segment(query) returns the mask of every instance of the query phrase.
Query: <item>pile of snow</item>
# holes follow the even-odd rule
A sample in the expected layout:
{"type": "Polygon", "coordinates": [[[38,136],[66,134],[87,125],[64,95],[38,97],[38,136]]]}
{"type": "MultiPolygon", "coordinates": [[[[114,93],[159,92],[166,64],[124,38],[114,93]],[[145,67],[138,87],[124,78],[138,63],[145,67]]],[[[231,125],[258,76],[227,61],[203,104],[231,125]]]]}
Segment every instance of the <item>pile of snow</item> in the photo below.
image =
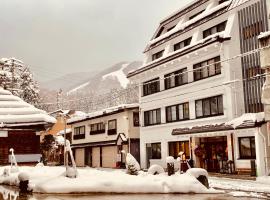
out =
{"type": "Polygon", "coordinates": [[[33,124],[31,123],[37,124],[52,123],[56,123],[56,121],[54,117],[49,116],[46,112],[36,108],[33,106],[27,103],[20,98],[16,96],[15,96],[10,92],[1,88],[0,89],[0,119],[1,127],[9,127],[22,125],[33,124]]]}
{"type": "Polygon", "coordinates": [[[18,174],[18,177],[19,181],[25,181],[29,180],[29,174],[25,172],[22,172],[18,174]]]}
{"type": "Polygon", "coordinates": [[[258,39],[260,39],[265,38],[270,36],[270,31],[266,31],[268,32],[261,32],[259,36],[258,35],[258,39]]]}
{"type": "Polygon", "coordinates": [[[155,164],[153,165],[151,165],[148,170],[148,174],[154,175],[161,174],[165,173],[165,172],[162,166],[155,164]]]}
{"type": "Polygon", "coordinates": [[[102,77],[103,80],[108,79],[106,78],[111,77],[118,80],[120,84],[123,88],[126,88],[129,83],[129,79],[126,76],[123,70],[131,63],[126,63],[124,64],[123,64],[121,68],[118,70],[110,73],[103,76],[102,77]]]}
{"type": "MultiPolygon", "coordinates": [[[[112,170],[108,171],[89,168],[84,168],[78,169],[79,175],[77,178],[73,179],[68,178],[64,176],[65,167],[50,167],[46,166],[38,168],[24,166],[26,167],[20,167],[20,171],[28,173],[30,181],[31,188],[33,192],[46,193],[89,193],[93,192],[95,193],[99,192],[106,193],[219,193],[221,192],[214,189],[208,189],[204,186],[194,177],[187,174],[176,174],[172,176],[168,176],[164,174],[153,176],[146,173],[141,173],[137,176],[132,176],[127,174],[121,170],[112,170]]],[[[7,183],[11,185],[18,185],[18,174],[13,174],[9,178],[0,176],[0,184],[7,183]]],[[[0,174],[2,174],[4,167],[0,167],[0,174]]]]}
{"type": "Polygon", "coordinates": [[[166,159],[166,163],[173,164],[175,161],[174,157],[170,156],[169,155],[166,159]]]}
{"type": "Polygon", "coordinates": [[[266,184],[270,185],[270,176],[260,176],[262,177],[257,177],[256,180],[258,183],[266,184]]]}
{"type": "Polygon", "coordinates": [[[198,176],[203,176],[208,177],[208,173],[205,169],[199,168],[191,168],[187,170],[186,173],[190,175],[195,177],[196,178],[200,177],[198,176]]]}
{"type": "Polygon", "coordinates": [[[241,125],[252,123],[261,122],[263,122],[265,117],[264,114],[264,112],[259,112],[261,113],[246,113],[241,116],[230,121],[225,123],[227,125],[231,125],[235,129],[241,125]]]}

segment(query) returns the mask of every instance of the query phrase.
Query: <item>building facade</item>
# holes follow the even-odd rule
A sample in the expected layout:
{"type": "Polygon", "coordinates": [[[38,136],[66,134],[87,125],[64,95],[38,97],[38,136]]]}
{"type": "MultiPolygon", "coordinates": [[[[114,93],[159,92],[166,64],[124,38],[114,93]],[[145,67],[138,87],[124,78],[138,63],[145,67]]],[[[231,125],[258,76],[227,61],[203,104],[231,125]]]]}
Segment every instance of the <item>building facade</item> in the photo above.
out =
{"type": "Polygon", "coordinates": [[[263,139],[261,134],[264,130],[264,124],[263,113],[251,115],[242,115],[246,113],[257,113],[263,111],[261,100],[261,89],[264,78],[261,74],[259,59],[257,53],[246,57],[237,56],[258,48],[257,36],[262,32],[267,30],[270,22],[267,18],[269,11],[269,2],[262,0],[241,1],[237,0],[202,0],[193,2],[160,22],[158,29],[144,51],[145,57],[144,65],[136,71],[129,73],[128,77],[132,82],[140,84],[140,97],[141,125],[140,132],[141,160],[142,167],[146,168],[153,164],[159,164],[166,167],[165,161],[167,156],[177,157],[179,152],[185,152],[187,158],[193,158],[196,166],[205,168],[209,171],[219,171],[221,167],[220,162],[231,160],[236,171],[251,171],[250,161],[256,159],[259,173],[266,173],[265,161],[260,161],[256,155],[262,155],[261,151],[264,152],[262,160],[266,158],[265,151],[259,149],[258,142],[263,139]]]}
{"type": "Polygon", "coordinates": [[[83,117],[77,117],[69,119],[67,123],[71,125],[72,131],[72,148],[74,152],[75,159],[77,166],[86,166],[97,167],[114,168],[124,166],[125,160],[124,154],[120,151],[130,152],[139,162],[140,158],[139,127],[139,109],[137,104],[127,104],[125,105],[121,105],[93,113],[90,113],[83,117]]]}
{"type": "Polygon", "coordinates": [[[35,163],[39,162],[41,158],[40,147],[40,132],[45,130],[53,125],[56,121],[54,118],[46,114],[46,112],[38,109],[31,105],[27,103],[18,97],[13,95],[8,91],[0,88],[0,151],[0,165],[7,165],[10,161],[10,149],[13,148],[16,159],[18,163],[35,163]]]}

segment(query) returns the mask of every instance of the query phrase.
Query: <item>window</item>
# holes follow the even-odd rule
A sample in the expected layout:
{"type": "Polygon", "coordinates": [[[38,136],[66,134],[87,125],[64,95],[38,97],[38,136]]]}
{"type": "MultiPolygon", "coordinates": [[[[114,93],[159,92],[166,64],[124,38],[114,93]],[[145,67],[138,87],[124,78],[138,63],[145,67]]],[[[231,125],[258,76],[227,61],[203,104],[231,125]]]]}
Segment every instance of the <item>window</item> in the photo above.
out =
{"type": "Polygon", "coordinates": [[[189,119],[189,103],[182,103],[184,104],[175,105],[166,107],[166,122],[173,122],[182,120],[189,119]]]}
{"type": "Polygon", "coordinates": [[[204,32],[203,30],[203,38],[205,38],[216,33],[221,32],[225,30],[227,21],[223,22],[217,25],[205,30],[204,32]]]}
{"type": "Polygon", "coordinates": [[[221,74],[221,64],[219,62],[220,60],[220,56],[213,58],[206,61],[200,62],[202,63],[198,63],[193,66],[194,71],[193,73],[194,77],[194,81],[197,81],[203,79],[220,74],[221,74]]]}
{"type": "Polygon", "coordinates": [[[188,75],[187,68],[186,68],[179,70],[172,73],[168,74],[164,76],[165,78],[165,89],[169,89],[175,87],[188,83],[188,75]]]}
{"type": "Polygon", "coordinates": [[[179,155],[180,152],[184,152],[186,156],[187,160],[188,159],[190,158],[189,141],[180,141],[178,142],[169,142],[169,156],[173,156],[175,159],[180,156],[179,155]]]}
{"type": "Polygon", "coordinates": [[[167,32],[168,32],[174,28],[176,27],[174,26],[173,26],[169,28],[168,27],[167,32]]]}
{"type": "Polygon", "coordinates": [[[139,120],[139,112],[133,112],[133,125],[134,127],[138,127],[140,125],[139,120]]]}
{"type": "Polygon", "coordinates": [[[190,45],[192,38],[193,37],[191,37],[187,39],[178,43],[174,44],[174,51],[176,51],[183,48],[184,47],[188,46],[189,45],[190,45]]]}
{"type": "Polygon", "coordinates": [[[164,27],[161,27],[157,34],[155,38],[158,38],[162,33],[164,29],[164,27]]]}
{"type": "Polygon", "coordinates": [[[105,125],[102,121],[101,123],[97,123],[93,124],[90,125],[90,135],[101,134],[101,133],[105,133],[105,125]]]}
{"type": "Polygon", "coordinates": [[[151,146],[151,155],[152,153],[151,159],[161,159],[161,143],[152,143],[151,146]]]}
{"type": "Polygon", "coordinates": [[[194,18],[204,12],[204,10],[201,11],[189,17],[189,21],[190,20],[194,18]]]}
{"type": "Polygon", "coordinates": [[[229,0],[220,0],[219,3],[220,4],[224,3],[225,2],[229,0]]]}
{"type": "Polygon", "coordinates": [[[117,134],[117,120],[115,119],[113,120],[109,120],[108,123],[108,135],[112,135],[117,134]]]}
{"type": "Polygon", "coordinates": [[[161,123],[161,116],[160,114],[161,110],[159,109],[154,109],[156,110],[145,111],[144,114],[144,125],[147,126],[159,124],[161,123]]]}
{"type": "Polygon", "coordinates": [[[240,159],[256,159],[255,144],[255,137],[240,137],[239,140],[239,151],[240,159]]]}
{"type": "Polygon", "coordinates": [[[164,50],[163,50],[161,51],[160,51],[152,55],[152,61],[156,60],[157,59],[162,57],[163,55],[164,50]]]}
{"type": "Polygon", "coordinates": [[[197,99],[195,103],[196,105],[196,117],[199,118],[213,116],[222,115],[224,114],[223,107],[223,99],[222,95],[218,96],[217,96],[204,99],[198,100],[197,99]]]}
{"type": "Polygon", "coordinates": [[[160,85],[159,78],[158,78],[151,80],[143,83],[143,96],[151,95],[152,94],[156,93],[160,91],[160,85]]]}
{"type": "Polygon", "coordinates": [[[75,127],[74,130],[74,134],[73,138],[74,140],[79,139],[84,139],[85,137],[85,126],[81,126],[79,127],[75,127]]]}

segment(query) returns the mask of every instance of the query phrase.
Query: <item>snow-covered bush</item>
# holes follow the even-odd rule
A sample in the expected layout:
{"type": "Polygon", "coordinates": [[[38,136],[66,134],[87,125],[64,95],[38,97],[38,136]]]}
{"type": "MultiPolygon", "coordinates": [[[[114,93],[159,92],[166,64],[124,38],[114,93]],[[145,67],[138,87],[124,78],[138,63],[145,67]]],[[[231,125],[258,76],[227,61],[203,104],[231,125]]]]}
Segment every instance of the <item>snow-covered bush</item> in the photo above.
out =
{"type": "Polygon", "coordinates": [[[44,164],[41,162],[37,163],[38,164],[34,167],[44,167],[44,164]]]}
{"type": "Polygon", "coordinates": [[[78,174],[77,171],[77,169],[72,167],[67,167],[66,174],[65,173],[66,177],[72,178],[76,178],[78,174]]]}
{"type": "Polygon", "coordinates": [[[10,173],[9,168],[5,167],[7,168],[4,168],[2,176],[6,177],[10,175],[10,173]]]}
{"type": "Polygon", "coordinates": [[[165,173],[165,172],[162,166],[155,164],[153,165],[151,165],[148,170],[148,174],[156,175],[159,174],[165,173]]]}
{"type": "Polygon", "coordinates": [[[136,159],[129,153],[127,153],[126,156],[126,163],[127,173],[131,175],[138,175],[138,171],[140,170],[140,166],[136,159]]]}
{"type": "Polygon", "coordinates": [[[166,159],[166,163],[168,164],[172,164],[170,163],[174,164],[175,160],[174,161],[174,157],[170,156],[169,155],[166,159]]]}

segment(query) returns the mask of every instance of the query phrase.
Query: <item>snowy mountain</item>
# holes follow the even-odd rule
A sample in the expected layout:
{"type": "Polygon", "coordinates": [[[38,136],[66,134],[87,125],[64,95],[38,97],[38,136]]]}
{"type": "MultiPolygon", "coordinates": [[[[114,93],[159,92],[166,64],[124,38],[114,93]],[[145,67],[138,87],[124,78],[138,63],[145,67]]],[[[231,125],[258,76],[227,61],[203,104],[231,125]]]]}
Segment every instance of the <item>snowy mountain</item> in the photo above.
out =
{"type": "Polygon", "coordinates": [[[131,71],[139,68],[142,64],[143,63],[139,61],[136,61],[132,62],[121,62],[114,65],[102,71],[91,77],[87,80],[75,86],[66,92],[69,94],[83,93],[87,91],[88,92],[94,91],[95,93],[102,94],[109,92],[112,89],[126,88],[129,82],[129,81],[126,77],[127,73],[131,71]]]}

